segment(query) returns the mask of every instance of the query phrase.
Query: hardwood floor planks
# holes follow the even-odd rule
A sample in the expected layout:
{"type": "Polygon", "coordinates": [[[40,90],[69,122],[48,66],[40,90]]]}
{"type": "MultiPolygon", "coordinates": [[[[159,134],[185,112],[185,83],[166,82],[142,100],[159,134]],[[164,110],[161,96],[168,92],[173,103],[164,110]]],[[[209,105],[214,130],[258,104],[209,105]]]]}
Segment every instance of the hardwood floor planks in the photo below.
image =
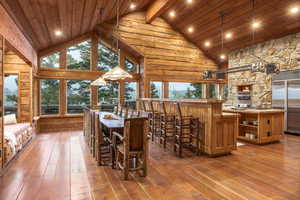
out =
{"type": "Polygon", "coordinates": [[[236,200],[257,199],[282,199],[295,200],[300,198],[300,157],[297,153],[300,149],[300,137],[287,135],[280,143],[261,146],[248,144],[240,147],[230,155],[216,158],[209,158],[205,156],[197,157],[187,151],[184,158],[178,158],[171,152],[171,145],[167,151],[156,143],[151,145],[150,153],[149,172],[147,177],[143,178],[136,174],[131,175],[129,181],[123,181],[120,173],[107,166],[97,166],[95,161],[91,157],[84,140],[81,132],[59,132],[61,133],[41,134],[24,150],[21,155],[7,170],[4,176],[0,178],[0,200],[53,200],[91,200],[105,199],[112,200],[133,200],[146,199],[183,200],[232,199],[236,200]]]}

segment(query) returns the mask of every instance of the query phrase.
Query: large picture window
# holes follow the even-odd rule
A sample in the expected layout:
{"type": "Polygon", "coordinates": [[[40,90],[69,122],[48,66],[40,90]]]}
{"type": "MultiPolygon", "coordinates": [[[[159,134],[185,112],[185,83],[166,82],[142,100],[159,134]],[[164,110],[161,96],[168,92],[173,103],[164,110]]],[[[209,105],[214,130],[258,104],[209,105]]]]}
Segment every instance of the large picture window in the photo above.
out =
{"type": "Polygon", "coordinates": [[[118,104],[118,98],[119,88],[119,84],[116,82],[111,82],[111,83],[105,86],[99,86],[98,93],[98,104],[101,105],[102,110],[104,110],[108,111],[113,110],[113,107],[118,104]]]}
{"type": "Polygon", "coordinates": [[[46,115],[59,114],[59,91],[60,93],[59,84],[59,80],[45,79],[44,79],[40,81],[41,91],[41,113],[42,115],[46,115]]]}
{"type": "Polygon", "coordinates": [[[98,64],[97,69],[101,71],[110,71],[110,70],[118,65],[118,54],[110,49],[104,44],[101,41],[98,45],[98,64]]]}
{"type": "Polygon", "coordinates": [[[217,98],[218,96],[218,85],[216,84],[209,84],[208,86],[209,94],[209,98],[217,98]]]}
{"type": "Polygon", "coordinates": [[[198,83],[190,83],[174,82],[170,82],[169,85],[169,98],[172,99],[185,99],[198,98],[202,98],[202,84],[198,83]]]}
{"type": "Polygon", "coordinates": [[[69,69],[84,70],[88,70],[90,69],[91,53],[91,41],[86,41],[71,47],[67,49],[67,68],[69,69]]]}
{"type": "Polygon", "coordinates": [[[162,98],[162,82],[150,82],[150,94],[151,98],[162,98]]]}
{"type": "Polygon", "coordinates": [[[125,82],[125,105],[128,109],[129,108],[135,109],[136,107],[137,91],[137,83],[135,82],[125,82]]]}
{"type": "Polygon", "coordinates": [[[127,59],[125,59],[125,71],[130,72],[137,72],[138,65],[134,63],[127,59]]]}
{"type": "Polygon", "coordinates": [[[15,114],[17,119],[18,115],[18,104],[19,92],[18,75],[16,74],[5,74],[4,85],[4,109],[5,115],[11,114],[15,114]]]}
{"type": "Polygon", "coordinates": [[[71,114],[82,113],[83,113],[83,107],[90,106],[90,81],[73,80],[69,80],[68,82],[67,80],[67,113],[71,114]]]}
{"type": "Polygon", "coordinates": [[[41,60],[41,67],[44,68],[59,68],[60,66],[60,54],[58,53],[54,53],[54,54],[44,57],[41,60]]]}

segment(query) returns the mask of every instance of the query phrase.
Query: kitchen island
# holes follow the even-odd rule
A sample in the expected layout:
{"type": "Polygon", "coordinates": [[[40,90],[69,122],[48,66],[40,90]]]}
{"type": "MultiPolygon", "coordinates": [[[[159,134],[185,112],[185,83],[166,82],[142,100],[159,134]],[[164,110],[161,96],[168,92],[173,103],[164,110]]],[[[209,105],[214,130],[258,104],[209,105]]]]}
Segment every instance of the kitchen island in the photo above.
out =
{"type": "Polygon", "coordinates": [[[240,114],[239,133],[237,138],[241,140],[257,144],[264,144],[278,141],[282,138],[283,134],[284,124],[284,115],[285,111],[280,109],[242,109],[224,108],[223,111],[229,113],[235,113],[240,114]]]}
{"type": "Polygon", "coordinates": [[[167,112],[171,114],[177,115],[176,108],[176,103],[180,103],[181,109],[184,116],[191,116],[198,118],[200,122],[204,125],[203,136],[203,141],[199,147],[201,151],[211,156],[217,156],[227,154],[236,149],[237,147],[237,137],[239,126],[239,114],[233,113],[222,113],[222,107],[223,101],[215,99],[158,99],[144,98],[138,100],[146,106],[146,110],[152,110],[148,105],[152,103],[153,107],[156,112],[162,112],[161,103],[165,102],[167,112]]]}

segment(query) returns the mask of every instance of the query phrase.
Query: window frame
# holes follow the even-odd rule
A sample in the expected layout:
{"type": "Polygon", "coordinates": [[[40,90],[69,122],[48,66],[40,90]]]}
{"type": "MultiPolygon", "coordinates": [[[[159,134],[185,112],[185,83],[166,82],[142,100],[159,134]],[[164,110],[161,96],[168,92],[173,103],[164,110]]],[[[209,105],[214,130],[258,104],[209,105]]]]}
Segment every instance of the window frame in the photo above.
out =
{"type": "Polygon", "coordinates": [[[62,83],[60,82],[63,80],[59,79],[47,78],[41,78],[43,79],[39,79],[39,115],[43,117],[56,117],[61,115],[61,91],[62,93],[61,86],[62,83]],[[42,80],[58,80],[59,82],[58,86],[59,85],[58,89],[59,88],[58,105],[58,113],[56,114],[42,114],[42,80]]]}

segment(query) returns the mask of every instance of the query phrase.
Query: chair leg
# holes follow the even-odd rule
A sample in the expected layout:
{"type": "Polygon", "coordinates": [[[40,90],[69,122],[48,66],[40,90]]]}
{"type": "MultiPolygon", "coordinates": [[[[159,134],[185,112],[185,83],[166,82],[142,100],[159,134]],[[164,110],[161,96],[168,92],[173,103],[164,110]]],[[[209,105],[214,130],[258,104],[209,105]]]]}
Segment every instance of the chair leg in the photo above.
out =
{"type": "Polygon", "coordinates": [[[143,177],[146,177],[147,175],[147,158],[146,153],[144,153],[143,158],[143,177]]]}
{"type": "Polygon", "coordinates": [[[129,170],[129,157],[124,155],[125,156],[124,163],[124,167],[123,172],[124,176],[124,180],[128,180],[129,170]]]}

